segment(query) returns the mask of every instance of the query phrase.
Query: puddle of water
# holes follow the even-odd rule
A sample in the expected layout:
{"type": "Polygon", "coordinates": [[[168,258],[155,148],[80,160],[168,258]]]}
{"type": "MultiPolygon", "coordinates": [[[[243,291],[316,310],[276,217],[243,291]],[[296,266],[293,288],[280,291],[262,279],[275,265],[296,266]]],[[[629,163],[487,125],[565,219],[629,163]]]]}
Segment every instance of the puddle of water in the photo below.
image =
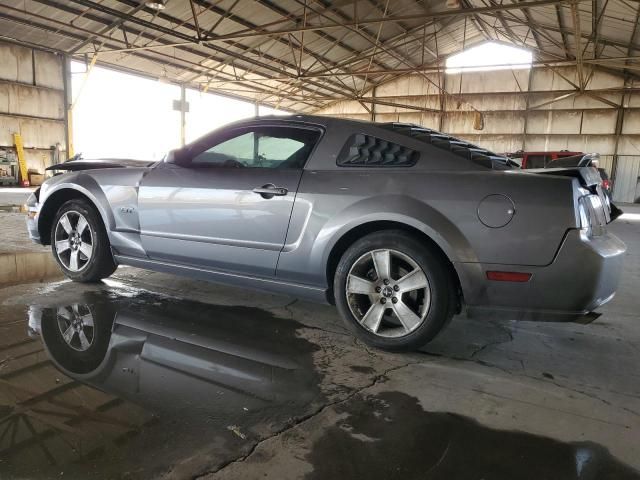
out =
{"type": "Polygon", "coordinates": [[[321,397],[319,386],[321,379],[314,367],[312,354],[318,347],[295,334],[300,324],[255,308],[218,306],[156,296],[148,293],[123,298],[108,288],[60,297],[53,302],[0,313],[0,360],[5,359],[5,368],[0,367],[0,431],[0,478],[46,478],[63,471],[66,478],[154,478],[171,470],[174,463],[193,463],[186,468],[190,476],[237,456],[261,435],[290,421],[292,417],[306,414],[321,397]]]}
{"type": "Polygon", "coordinates": [[[460,415],[425,411],[416,398],[401,392],[385,392],[374,396],[356,397],[339,408],[338,413],[347,415],[339,424],[328,429],[314,445],[307,457],[315,469],[306,478],[310,480],[334,478],[366,478],[370,480],[409,479],[448,480],[452,479],[533,480],[547,479],[568,480],[610,480],[640,479],[640,474],[617,460],[602,446],[588,442],[566,443],[522,432],[496,430],[483,426],[474,420],[460,415]]]}

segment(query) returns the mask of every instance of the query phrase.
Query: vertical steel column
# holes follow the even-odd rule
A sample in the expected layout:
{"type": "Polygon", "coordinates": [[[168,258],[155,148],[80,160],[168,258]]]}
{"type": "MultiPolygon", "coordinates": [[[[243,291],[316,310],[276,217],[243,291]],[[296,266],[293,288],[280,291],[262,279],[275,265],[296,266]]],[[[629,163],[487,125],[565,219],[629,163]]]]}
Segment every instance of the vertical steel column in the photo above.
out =
{"type": "Polygon", "coordinates": [[[522,142],[521,147],[522,151],[526,151],[526,144],[528,132],[528,122],[530,111],[530,92],[532,88],[534,69],[529,69],[528,81],[527,86],[527,90],[525,98],[525,107],[523,125],[523,129],[522,142]]]}
{"type": "Polygon", "coordinates": [[[186,103],[186,88],[184,84],[180,84],[180,88],[180,138],[181,146],[184,146],[186,143],[186,110],[187,112],[186,103]]]}
{"type": "MultiPolygon", "coordinates": [[[[439,97],[440,109],[438,124],[439,124],[438,130],[443,132],[446,109],[446,100],[444,92],[446,91],[446,78],[444,72],[438,72],[438,79],[440,86],[438,94],[439,97]]],[[[462,73],[460,73],[460,82],[462,82],[462,73]]]]}
{"type": "MultiPolygon", "coordinates": [[[[625,101],[626,93],[623,91],[620,105],[617,111],[617,115],[615,129],[615,140],[611,171],[611,180],[613,184],[613,189],[615,192],[618,160],[619,141],[622,134],[625,112],[625,101]]],[[[629,78],[626,74],[624,84],[625,87],[630,84],[629,78]]]]}
{"type": "Polygon", "coordinates": [[[62,58],[63,66],[63,84],[64,106],[65,143],[66,161],[74,155],[73,140],[72,104],[73,99],[72,94],[71,60],[70,56],[66,55],[62,58]]]}
{"type": "Polygon", "coordinates": [[[375,99],[376,95],[377,87],[373,87],[372,92],[372,99],[373,101],[371,105],[371,109],[370,113],[371,121],[374,122],[376,121],[375,105],[375,99]]]}

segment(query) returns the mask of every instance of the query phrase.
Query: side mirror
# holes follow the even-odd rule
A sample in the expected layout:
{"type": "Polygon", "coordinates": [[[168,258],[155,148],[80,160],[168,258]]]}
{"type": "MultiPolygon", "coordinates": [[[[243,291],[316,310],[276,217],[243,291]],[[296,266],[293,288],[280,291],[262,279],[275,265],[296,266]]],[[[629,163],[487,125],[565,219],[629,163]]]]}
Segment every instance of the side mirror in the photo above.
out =
{"type": "Polygon", "coordinates": [[[168,152],[164,159],[164,162],[169,163],[176,164],[180,164],[184,163],[187,159],[187,152],[182,149],[173,149],[168,152]]]}

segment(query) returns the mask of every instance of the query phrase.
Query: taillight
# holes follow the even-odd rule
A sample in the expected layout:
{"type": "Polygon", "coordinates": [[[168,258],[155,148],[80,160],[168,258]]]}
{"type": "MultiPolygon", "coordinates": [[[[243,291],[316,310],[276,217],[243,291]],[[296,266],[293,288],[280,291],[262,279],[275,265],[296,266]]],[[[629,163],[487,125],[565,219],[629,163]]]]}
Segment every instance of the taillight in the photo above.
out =
{"type": "Polygon", "coordinates": [[[486,274],[487,279],[495,281],[520,282],[528,282],[532,276],[532,274],[527,272],[520,272],[498,271],[487,271],[486,274]]]}
{"type": "Polygon", "coordinates": [[[597,195],[583,195],[579,200],[580,228],[590,237],[603,235],[606,231],[606,216],[601,198],[597,195]]]}
{"type": "Polygon", "coordinates": [[[608,179],[603,179],[602,181],[602,185],[603,189],[610,190],[612,185],[611,186],[611,181],[608,179]]]}

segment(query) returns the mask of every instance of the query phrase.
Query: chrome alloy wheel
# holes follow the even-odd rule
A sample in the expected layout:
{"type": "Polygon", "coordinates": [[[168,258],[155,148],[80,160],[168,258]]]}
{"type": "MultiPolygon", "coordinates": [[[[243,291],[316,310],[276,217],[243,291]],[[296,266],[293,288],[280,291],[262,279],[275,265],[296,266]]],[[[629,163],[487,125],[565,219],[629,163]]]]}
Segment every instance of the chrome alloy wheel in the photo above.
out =
{"type": "Polygon", "coordinates": [[[68,346],[77,351],[85,351],[93,344],[95,335],[93,315],[87,306],[83,305],[75,304],[68,307],[59,307],[57,310],[57,315],[56,319],[59,330],[68,346]]]}
{"type": "Polygon", "coordinates": [[[431,289],[427,278],[423,270],[412,258],[398,251],[387,249],[369,251],[357,259],[349,271],[346,284],[346,296],[351,312],[360,324],[369,331],[382,337],[401,337],[413,332],[423,323],[431,303],[431,289]]]}
{"type": "Polygon", "coordinates": [[[59,219],[55,229],[55,246],[56,254],[60,262],[69,270],[73,272],[78,272],[82,270],[87,266],[93,255],[93,235],[86,219],[82,214],[76,211],[67,211],[59,219]]]}

